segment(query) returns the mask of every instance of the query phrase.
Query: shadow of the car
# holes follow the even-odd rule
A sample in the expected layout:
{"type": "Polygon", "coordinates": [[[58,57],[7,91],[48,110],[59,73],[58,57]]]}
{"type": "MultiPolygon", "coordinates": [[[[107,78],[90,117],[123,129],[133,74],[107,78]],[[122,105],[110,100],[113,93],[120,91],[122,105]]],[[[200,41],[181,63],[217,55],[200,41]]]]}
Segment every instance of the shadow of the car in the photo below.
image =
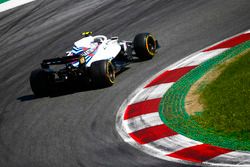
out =
{"type": "Polygon", "coordinates": [[[144,62],[149,60],[147,60],[139,59],[138,57],[134,57],[132,61],[130,62],[135,63],[139,63],[144,62]]]}
{"type": "MultiPolygon", "coordinates": [[[[17,100],[21,101],[21,102],[34,100],[37,99],[47,97],[52,98],[67,95],[82,92],[89,91],[106,88],[107,87],[102,87],[94,85],[94,84],[87,80],[76,80],[78,81],[67,82],[57,83],[53,86],[52,90],[48,96],[37,96],[33,94],[25,95],[17,98],[17,100]]],[[[124,67],[123,69],[116,73],[116,76],[120,75],[123,72],[129,69],[129,67],[124,67]]]]}
{"type": "Polygon", "coordinates": [[[33,99],[37,99],[37,97],[36,96],[32,94],[33,95],[25,95],[17,98],[17,100],[22,101],[20,102],[35,100],[33,99]]]}
{"type": "Polygon", "coordinates": [[[60,83],[56,83],[53,87],[49,95],[47,96],[35,96],[34,94],[26,95],[22,96],[17,98],[17,100],[21,101],[21,102],[34,100],[40,98],[48,97],[52,98],[60,96],[69,95],[67,94],[72,94],[80,92],[89,91],[99,89],[101,88],[96,87],[92,84],[90,82],[84,81],[74,81],[76,82],[60,83]]]}
{"type": "Polygon", "coordinates": [[[76,82],[62,83],[60,83],[56,84],[54,88],[54,89],[49,96],[49,97],[53,98],[54,97],[66,95],[75,93],[80,92],[88,91],[97,89],[99,89],[94,86],[94,85],[89,82],[85,81],[80,81],[76,82]]]}

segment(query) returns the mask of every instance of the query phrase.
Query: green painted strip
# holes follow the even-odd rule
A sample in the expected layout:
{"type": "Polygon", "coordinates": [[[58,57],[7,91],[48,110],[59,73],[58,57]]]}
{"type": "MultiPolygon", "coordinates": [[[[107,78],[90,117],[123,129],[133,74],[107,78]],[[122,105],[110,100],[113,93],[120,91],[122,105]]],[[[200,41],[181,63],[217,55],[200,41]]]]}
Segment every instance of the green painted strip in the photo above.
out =
{"type": "Polygon", "coordinates": [[[10,0],[8,0],[0,0],[0,4],[6,2],[10,0]]]}
{"type": "Polygon", "coordinates": [[[235,138],[230,137],[226,136],[218,136],[214,135],[213,129],[204,129],[194,120],[186,113],[185,106],[185,98],[189,90],[194,83],[206,73],[211,69],[218,64],[223,62],[239,54],[250,47],[250,41],[246,42],[228,50],[217,56],[203,63],[196,68],[191,71],[184,76],[171,87],[164,95],[161,101],[159,109],[160,116],[162,120],[168,127],[172,129],[178,133],[183,135],[194,140],[200,141],[204,143],[210,144],[221,147],[228,148],[234,150],[241,150],[250,151],[250,141],[239,141],[235,138]]]}

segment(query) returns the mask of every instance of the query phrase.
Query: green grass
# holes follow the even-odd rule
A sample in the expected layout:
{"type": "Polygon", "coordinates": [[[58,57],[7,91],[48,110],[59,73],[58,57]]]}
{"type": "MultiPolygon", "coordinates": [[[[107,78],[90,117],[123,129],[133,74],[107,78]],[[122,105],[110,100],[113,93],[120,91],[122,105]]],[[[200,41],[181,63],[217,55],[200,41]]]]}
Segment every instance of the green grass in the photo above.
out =
{"type": "Polygon", "coordinates": [[[5,2],[10,0],[0,0],[0,4],[5,2]]]}
{"type": "Polygon", "coordinates": [[[225,70],[223,70],[220,76],[216,79],[204,87],[201,92],[201,96],[200,100],[204,105],[204,111],[200,114],[191,117],[204,128],[211,128],[219,135],[235,138],[239,140],[248,142],[250,138],[250,51],[238,58],[233,62],[226,66],[225,70]]]}
{"type": "MultiPolygon", "coordinates": [[[[226,131],[215,129],[214,125],[210,126],[205,126],[203,122],[198,123],[202,118],[203,111],[201,112],[194,117],[190,115],[186,112],[185,104],[185,100],[187,95],[190,90],[191,86],[194,84],[203,76],[209,71],[221,65],[228,60],[232,60],[250,48],[250,40],[249,40],[228,50],[213,58],[208,60],[189,72],[172,85],[169,89],[164,95],[161,101],[159,108],[159,113],[162,120],[168,127],[172,129],[178,133],[194,140],[220,147],[226,148],[234,150],[250,151],[250,141],[248,137],[248,130],[234,131],[226,131]]],[[[203,91],[208,84],[206,81],[205,84],[201,84],[199,91],[203,91]]],[[[212,122],[212,124],[221,124],[218,120],[212,122]]],[[[246,119],[242,119],[238,120],[244,122],[250,118],[246,119]]],[[[248,69],[243,71],[244,73],[249,72],[249,66],[248,69]]],[[[231,72],[230,77],[235,77],[231,72]]],[[[249,64],[249,60],[243,63],[249,64]]],[[[244,96],[249,97],[249,94],[244,96]]],[[[230,83],[231,87],[232,87],[232,82],[230,83]]],[[[202,120],[207,121],[206,118],[202,120]]],[[[245,103],[249,103],[249,99],[248,101],[245,103]]],[[[246,82],[244,77],[244,82],[246,82]]],[[[250,107],[245,107],[248,109],[250,107]]],[[[230,117],[235,117],[234,115],[230,117]]],[[[249,76],[246,78],[250,78],[249,76]]]]}

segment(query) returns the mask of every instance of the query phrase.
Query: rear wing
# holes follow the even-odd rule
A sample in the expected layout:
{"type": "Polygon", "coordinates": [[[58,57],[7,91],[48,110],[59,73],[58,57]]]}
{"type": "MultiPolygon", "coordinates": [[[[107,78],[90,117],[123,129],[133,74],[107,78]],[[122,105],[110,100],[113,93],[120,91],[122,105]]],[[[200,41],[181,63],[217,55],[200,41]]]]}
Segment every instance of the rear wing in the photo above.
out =
{"type": "Polygon", "coordinates": [[[42,60],[44,61],[41,63],[41,67],[44,68],[49,68],[50,65],[58,65],[70,63],[75,61],[79,61],[79,59],[80,55],[75,55],[71,56],[59,57],[55,58],[42,60]]]}

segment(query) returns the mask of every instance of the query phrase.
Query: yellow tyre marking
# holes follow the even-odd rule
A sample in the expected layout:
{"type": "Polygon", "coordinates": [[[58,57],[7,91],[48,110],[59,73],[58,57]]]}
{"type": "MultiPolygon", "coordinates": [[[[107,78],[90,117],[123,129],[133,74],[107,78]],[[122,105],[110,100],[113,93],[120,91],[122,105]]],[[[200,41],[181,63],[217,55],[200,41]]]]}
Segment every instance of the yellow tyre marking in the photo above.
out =
{"type": "Polygon", "coordinates": [[[154,41],[154,46],[156,46],[156,42],[152,35],[148,35],[146,39],[146,48],[149,54],[153,56],[155,55],[155,53],[150,51],[148,45],[148,38],[151,37],[154,41]]]}
{"type": "MultiPolygon", "coordinates": [[[[107,70],[106,73],[106,75],[111,83],[114,84],[114,79],[113,82],[109,74],[109,64],[112,65],[111,62],[108,62],[106,70],[107,70]]],[[[113,75],[114,76],[115,76],[114,72],[113,75]]]]}

